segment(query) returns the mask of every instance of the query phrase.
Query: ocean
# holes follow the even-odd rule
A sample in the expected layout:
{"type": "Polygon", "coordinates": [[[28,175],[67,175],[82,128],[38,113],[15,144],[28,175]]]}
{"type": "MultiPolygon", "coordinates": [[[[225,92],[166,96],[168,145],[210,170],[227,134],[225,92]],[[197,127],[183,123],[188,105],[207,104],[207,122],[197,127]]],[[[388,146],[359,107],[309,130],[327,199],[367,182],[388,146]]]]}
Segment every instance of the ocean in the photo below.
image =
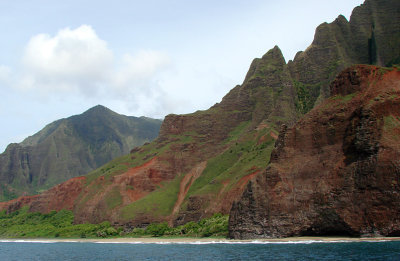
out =
{"type": "Polygon", "coordinates": [[[59,261],[66,260],[93,260],[97,261],[104,260],[225,260],[400,260],[400,241],[370,242],[319,242],[315,241],[301,242],[284,242],[280,243],[274,242],[230,243],[206,243],[202,242],[184,243],[119,243],[59,242],[44,242],[13,241],[1,240],[0,245],[0,261],[17,260],[55,260],[59,261]]]}

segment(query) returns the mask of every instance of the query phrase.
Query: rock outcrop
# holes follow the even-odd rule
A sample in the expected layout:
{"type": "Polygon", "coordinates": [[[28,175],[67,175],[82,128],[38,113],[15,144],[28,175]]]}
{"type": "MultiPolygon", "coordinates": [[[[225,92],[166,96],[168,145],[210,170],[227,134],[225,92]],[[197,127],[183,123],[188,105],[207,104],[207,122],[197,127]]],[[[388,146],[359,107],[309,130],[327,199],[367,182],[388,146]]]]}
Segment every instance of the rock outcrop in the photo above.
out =
{"type": "Polygon", "coordinates": [[[317,104],[330,96],[329,86],[339,72],[348,67],[355,64],[375,64],[381,66],[390,66],[394,63],[399,63],[400,53],[400,2],[396,0],[366,0],[362,5],[354,8],[349,22],[345,17],[341,15],[332,23],[323,23],[316,29],[314,39],[311,45],[303,52],[298,52],[293,61],[288,61],[288,66],[296,88],[298,100],[297,107],[300,112],[305,113],[314,107],[315,102],[317,104]]]}
{"type": "Polygon", "coordinates": [[[384,68],[372,66],[354,66],[342,72],[331,85],[332,96],[311,111],[291,128],[283,128],[271,157],[270,164],[266,170],[249,183],[240,200],[234,204],[230,213],[229,228],[231,237],[240,239],[319,235],[376,236],[400,236],[400,70],[393,68],[384,68]]]}
{"type": "Polygon", "coordinates": [[[10,144],[4,153],[0,154],[0,200],[5,200],[22,195],[36,194],[43,189],[47,189],[55,185],[77,176],[83,175],[115,158],[128,153],[134,147],[150,141],[157,137],[161,121],[143,117],[139,118],[120,115],[102,106],[98,105],[79,115],[56,121],[48,125],[42,130],[18,144],[10,144]]]}

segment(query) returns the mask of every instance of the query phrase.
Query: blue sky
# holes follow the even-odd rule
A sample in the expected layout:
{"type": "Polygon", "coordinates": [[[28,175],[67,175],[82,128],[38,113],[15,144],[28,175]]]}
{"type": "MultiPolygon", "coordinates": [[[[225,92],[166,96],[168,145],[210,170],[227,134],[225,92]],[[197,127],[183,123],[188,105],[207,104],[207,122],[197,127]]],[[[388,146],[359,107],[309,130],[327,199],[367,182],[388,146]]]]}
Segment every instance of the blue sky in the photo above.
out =
{"type": "Polygon", "coordinates": [[[154,0],[140,1],[130,0],[98,1],[18,0],[10,1],[0,0],[0,88],[0,115],[3,126],[0,130],[0,152],[11,142],[19,142],[38,131],[52,121],[80,113],[100,103],[119,113],[128,115],[161,118],[170,113],[187,113],[206,109],[219,101],[234,86],[241,83],[253,58],[261,56],[276,45],[280,47],[287,61],[293,58],[296,52],[305,49],[312,41],[316,27],[323,22],[331,22],[341,13],[349,19],[352,9],[364,1],[352,0],[323,1],[309,0],[300,1],[290,0],[272,1],[266,0],[196,1],[172,0],[168,1],[154,0]]]}

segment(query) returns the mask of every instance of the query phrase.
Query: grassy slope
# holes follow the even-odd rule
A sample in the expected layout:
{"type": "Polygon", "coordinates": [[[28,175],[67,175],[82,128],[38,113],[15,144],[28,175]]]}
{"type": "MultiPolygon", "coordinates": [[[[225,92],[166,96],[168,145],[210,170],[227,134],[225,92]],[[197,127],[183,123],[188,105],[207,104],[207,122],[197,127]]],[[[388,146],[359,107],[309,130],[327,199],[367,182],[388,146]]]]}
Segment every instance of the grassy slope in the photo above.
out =
{"type": "Polygon", "coordinates": [[[265,168],[269,161],[269,156],[275,141],[269,134],[271,131],[276,133],[273,129],[268,128],[258,131],[247,131],[243,128],[247,124],[243,124],[231,133],[229,140],[230,145],[228,149],[224,152],[209,160],[208,160],[206,168],[202,174],[193,184],[188,193],[187,197],[192,195],[211,194],[217,194],[223,187],[223,183],[229,182],[225,190],[229,190],[233,186],[244,176],[261,169],[265,168]],[[259,143],[260,139],[266,136],[266,140],[259,143]]]}
{"type": "MultiPolygon", "coordinates": [[[[193,184],[190,188],[186,198],[195,195],[207,195],[215,198],[219,193],[228,191],[234,187],[241,178],[258,170],[265,168],[269,161],[269,157],[275,141],[270,135],[270,133],[278,134],[273,128],[269,127],[258,130],[248,130],[249,122],[244,122],[232,131],[224,143],[227,148],[224,152],[208,160],[206,168],[201,175],[193,184]]],[[[176,135],[172,138],[175,142],[170,142],[161,147],[156,141],[145,145],[135,152],[131,154],[123,156],[112,161],[100,168],[88,174],[86,185],[89,192],[85,198],[79,198],[79,202],[78,209],[82,206],[95,195],[103,193],[106,188],[107,181],[112,177],[125,172],[128,168],[138,166],[148,161],[155,156],[159,156],[165,153],[171,153],[169,147],[177,143],[190,143],[192,140],[190,133],[186,133],[180,136],[176,135]],[[95,181],[102,175],[106,183],[101,185],[95,181]]],[[[115,208],[119,209],[122,219],[128,221],[134,219],[139,213],[150,213],[156,218],[162,218],[170,215],[177,199],[180,183],[185,173],[180,173],[173,180],[162,182],[160,188],[154,191],[137,201],[126,205],[122,205],[121,197],[119,193],[115,188],[105,195],[105,200],[109,212],[115,208]]],[[[186,207],[185,200],[182,208],[186,207]]]]}

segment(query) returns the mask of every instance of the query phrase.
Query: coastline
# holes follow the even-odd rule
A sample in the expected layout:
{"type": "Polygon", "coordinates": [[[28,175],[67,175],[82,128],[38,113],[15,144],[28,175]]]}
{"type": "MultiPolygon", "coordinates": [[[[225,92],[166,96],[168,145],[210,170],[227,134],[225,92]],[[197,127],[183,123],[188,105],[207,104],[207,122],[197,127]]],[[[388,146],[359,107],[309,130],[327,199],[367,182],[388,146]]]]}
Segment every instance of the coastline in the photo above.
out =
{"type": "Polygon", "coordinates": [[[0,238],[0,243],[4,242],[35,243],[87,243],[132,244],[257,244],[280,243],[317,243],[362,242],[375,242],[396,241],[400,241],[400,237],[369,237],[361,238],[339,237],[295,237],[283,238],[261,239],[257,239],[237,240],[222,238],[180,238],[146,237],[139,238],[87,238],[89,239],[81,238],[68,238],[64,239],[54,238],[19,238],[15,239],[5,238],[4,239],[0,238]]]}

